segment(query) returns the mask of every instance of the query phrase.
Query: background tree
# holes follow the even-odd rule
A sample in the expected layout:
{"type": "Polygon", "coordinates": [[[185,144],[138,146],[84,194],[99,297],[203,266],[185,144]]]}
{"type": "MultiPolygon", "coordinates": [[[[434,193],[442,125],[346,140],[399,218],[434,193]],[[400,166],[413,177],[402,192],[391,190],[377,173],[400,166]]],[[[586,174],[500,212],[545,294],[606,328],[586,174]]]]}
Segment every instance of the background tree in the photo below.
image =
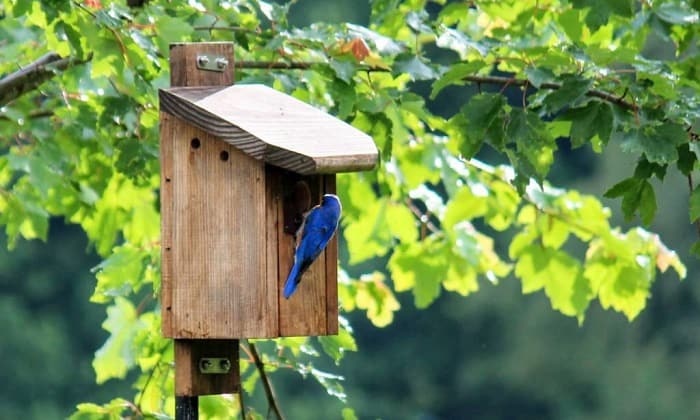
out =
{"type": "MultiPolygon", "coordinates": [[[[520,328],[497,329],[513,321],[502,314],[517,310],[507,298],[492,308],[488,297],[511,294],[514,282],[502,280],[513,274],[526,294],[542,290],[554,310],[583,321],[593,300],[633,320],[645,306],[658,271],[671,267],[683,278],[686,270],[676,255],[662,244],[658,236],[640,228],[620,229],[610,223],[611,212],[595,196],[553,187],[544,181],[554,164],[591,160],[593,152],[618,162],[617,146],[637,161],[621,179],[590,191],[620,198],[626,220],[638,214],[645,225],[651,224],[657,211],[656,187],[661,181],[686,188],[691,223],[700,215],[692,175],[695,168],[698,112],[698,5],[681,2],[478,2],[372,1],[367,24],[290,24],[290,14],[297,6],[252,1],[188,3],[148,2],[136,8],[117,2],[5,2],[1,12],[0,133],[6,148],[0,164],[2,222],[12,249],[20,238],[46,238],[51,216],[81,227],[102,262],[95,268],[97,283],[91,301],[108,305],[104,327],[110,334],[92,361],[98,383],[131,374],[137,391],[126,390],[109,403],[79,405],[76,418],[131,414],[155,416],[172,414],[172,345],[160,337],[157,297],[159,274],[158,160],[156,92],[167,83],[167,43],[186,40],[235,40],[239,82],[263,82],[330,111],[372,135],[383,153],[381,167],[373,173],[339,177],[339,190],[345,208],[341,304],[346,313],[361,311],[376,326],[388,326],[396,317],[405,329],[426,333],[434,323],[397,309],[414,306],[400,292],[410,291],[417,308],[433,305],[445,290],[466,296],[479,288],[479,279],[505,283],[466,302],[448,294],[437,301],[446,316],[434,318],[465,334],[465,341],[437,347],[430,335],[414,341],[386,340],[393,363],[424,357],[431,361],[393,387],[396,395],[411,395],[416,405],[379,407],[356,404],[361,414],[436,413],[446,416],[472,409],[497,416],[515,408],[537,417],[649,414],[639,397],[621,405],[598,383],[601,371],[574,369],[582,360],[595,365],[630,360],[625,352],[600,360],[563,356],[534,397],[527,391],[554,356],[548,348],[515,346],[526,341],[520,328]],[[513,363],[504,365],[496,356],[476,364],[470,337],[513,363]],[[666,57],[651,57],[648,48],[658,42],[673,53],[666,57]],[[575,382],[574,390],[561,399],[561,380],[575,382]],[[451,394],[435,391],[434,382],[451,382],[451,394]],[[447,380],[438,377],[456,369],[466,372],[447,380]],[[475,314],[486,312],[493,318],[470,323],[475,314]],[[458,348],[465,357],[440,352],[458,348]]],[[[338,377],[318,369],[336,369],[317,354],[320,348],[336,362],[356,346],[349,324],[345,321],[339,338],[285,339],[260,343],[266,368],[285,382],[291,370],[316,379],[333,395],[346,399],[338,377]]],[[[660,350],[632,358],[652,365],[650,384],[669,382],[659,416],[700,410],[682,397],[698,368],[685,357],[696,342],[681,328],[665,337],[660,350]],[[682,360],[677,378],[669,378],[663,364],[682,360]]],[[[249,407],[264,411],[256,367],[243,361],[245,389],[254,396],[249,407]]],[[[226,398],[203,399],[203,414],[228,416],[239,406],[226,398]]],[[[552,320],[562,334],[586,336],[593,317],[579,330],[552,320]]],[[[650,340],[653,328],[608,340],[650,340]]],[[[387,362],[390,377],[409,369],[387,362]]],[[[612,390],[620,379],[614,374],[606,383],[612,390]]],[[[291,412],[304,410],[302,401],[291,412]]],[[[601,354],[594,345],[588,354],[601,354]]]]}

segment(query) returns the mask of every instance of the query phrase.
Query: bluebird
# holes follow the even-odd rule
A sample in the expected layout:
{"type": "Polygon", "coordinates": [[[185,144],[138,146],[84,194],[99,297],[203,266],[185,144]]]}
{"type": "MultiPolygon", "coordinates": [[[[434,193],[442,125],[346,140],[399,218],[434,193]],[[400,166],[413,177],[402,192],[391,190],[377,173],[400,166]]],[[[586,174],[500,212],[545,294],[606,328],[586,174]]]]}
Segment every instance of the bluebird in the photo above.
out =
{"type": "Polygon", "coordinates": [[[341,204],[337,196],[332,194],[325,194],[322,198],[321,203],[310,210],[305,216],[297,235],[299,239],[296,247],[294,264],[284,285],[284,296],[287,300],[295,291],[301,279],[302,275],[325,248],[337,229],[341,212],[341,204]]]}

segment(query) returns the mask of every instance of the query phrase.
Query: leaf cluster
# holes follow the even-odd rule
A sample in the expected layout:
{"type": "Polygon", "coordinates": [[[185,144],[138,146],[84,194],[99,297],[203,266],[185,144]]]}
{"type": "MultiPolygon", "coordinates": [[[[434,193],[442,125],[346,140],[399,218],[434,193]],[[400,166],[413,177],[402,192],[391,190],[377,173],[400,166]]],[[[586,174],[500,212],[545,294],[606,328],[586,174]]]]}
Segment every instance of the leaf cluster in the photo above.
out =
{"type": "MultiPolygon", "coordinates": [[[[610,225],[610,212],[596,197],[554,187],[546,182],[562,138],[601,154],[613,143],[639,159],[633,175],[611,187],[605,195],[622,198],[622,210],[629,221],[637,214],[648,227],[657,212],[654,177],[662,181],[667,171],[676,169],[690,179],[696,170],[699,111],[698,2],[558,1],[453,2],[418,0],[372,0],[369,25],[316,23],[302,28],[289,25],[288,16],[293,5],[253,0],[181,2],[149,1],[136,8],[122,2],[33,2],[4,0],[0,6],[0,76],[14,72],[16,62],[30,62],[48,51],[86,61],[0,108],[0,220],[11,248],[19,237],[46,239],[50,216],[80,225],[104,261],[94,269],[97,281],[92,300],[108,306],[104,327],[111,335],[94,357],[97,382],[124,377],[134,368],[140,371],[134,398],[118,398],[104,405],[81,404],[73,418],[118,418],[128,413],[161,418],[173,415],[172,344],[160,337],[158,294],[160,273],[157,89],[168,85],[168,43],[196,41],[235,41],[237,62],[260,64],[237,70],[237,83],[265,83],[338,116],[373,137],[382,154],[378,171],[338,176],[338,188],[344,207],[342,226],[349,257],[340,277],[339,296],[343,311],[363,310],[374,326],[387,326],[400,306],[395,294],[410,291],[418,308],[428,307],[444,290],[465,296],[478,291],[483,278],[493,285],[513,275],[521,281],[523,293],[544,292],[555,310],[582,321],[593,299],[632,319],[644,308],[657,274],[672,267],[682,279],[686,268],[657,235],[642,228],[623,229],[610,225]],[[467,84],[479,92],[465,96],[443,116],[431,111],[432,101],[467,84]],[[673,60],[654,60],[645,56],[645,46],[652,35],[673,48],[673,60]],[[498,153],[508,165],[490,165],[479,159],[485,151],[498,153]],[[386,267],[352,278],[362,265],[386,261],[386,267]],[[502,231],[514,239],[505,247],[502,231]]],[[[332,395],[345,400],[339,376],[316,369],[317,346],[336,363],[357,346],[345,322],[338,337],[283,339],[261,344],[266,370],[289,369],[313,378],[332,395]]],[[[203,413],[211,417],[234,415],[231,401],[212,399],[202,403],[203,413]]],[[[241,361],[245,391],[253,393],[260,374],[248,360],[241,361]]],[[[690,196],[690,222],[700,218],[700,193],[696,187],[690,196]]],[[[349,407],[343,417],[355,417],[349,407]]]]}

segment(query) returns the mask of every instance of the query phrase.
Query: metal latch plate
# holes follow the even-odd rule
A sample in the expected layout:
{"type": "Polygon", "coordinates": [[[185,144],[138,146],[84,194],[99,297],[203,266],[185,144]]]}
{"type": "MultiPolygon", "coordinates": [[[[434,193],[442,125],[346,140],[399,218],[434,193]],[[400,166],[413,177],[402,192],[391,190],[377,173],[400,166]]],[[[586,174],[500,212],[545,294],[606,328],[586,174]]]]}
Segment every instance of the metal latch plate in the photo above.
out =
{"type": "Polygon", "coordinates": [[[225,374],[230,372],[231,366],[231,361],[227,358],[202,358],[199,362],[199,369],[202,374],[225,374]]]}
{"type": "Polygon", "coordinates": [[[196,65],[198,69],[210,71],[223,72],[227,67],[229,63],[227,59],[223,55],[211,54],[205,54],[197,54],[196,61],[196,65]]]}

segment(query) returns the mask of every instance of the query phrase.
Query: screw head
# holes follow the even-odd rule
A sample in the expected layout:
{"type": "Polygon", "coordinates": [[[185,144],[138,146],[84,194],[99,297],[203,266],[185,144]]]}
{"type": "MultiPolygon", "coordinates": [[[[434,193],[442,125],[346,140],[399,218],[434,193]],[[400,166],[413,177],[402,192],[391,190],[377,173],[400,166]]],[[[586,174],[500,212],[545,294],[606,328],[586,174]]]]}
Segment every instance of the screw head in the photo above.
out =
{"type": "Polygon", "coordinates": [[[228,64],[228,60],[222,57],[220,57],[216,59],[216,64],[217,68],[221,69],[225,68],[228,64]]]}
{"type": "Polygon", "coordinates": [[[220,368],[225,371],[228,372],[231,366],[231,364],[229,360],[228,359],[224,359],[220,361],[220,368]]]}
{"type": "Polygon", "coordinates": [[[197,59],[198,64],[201,66],[203,66],[209,63],[209,58],[206,56],[198,56],[197,59]]]}

